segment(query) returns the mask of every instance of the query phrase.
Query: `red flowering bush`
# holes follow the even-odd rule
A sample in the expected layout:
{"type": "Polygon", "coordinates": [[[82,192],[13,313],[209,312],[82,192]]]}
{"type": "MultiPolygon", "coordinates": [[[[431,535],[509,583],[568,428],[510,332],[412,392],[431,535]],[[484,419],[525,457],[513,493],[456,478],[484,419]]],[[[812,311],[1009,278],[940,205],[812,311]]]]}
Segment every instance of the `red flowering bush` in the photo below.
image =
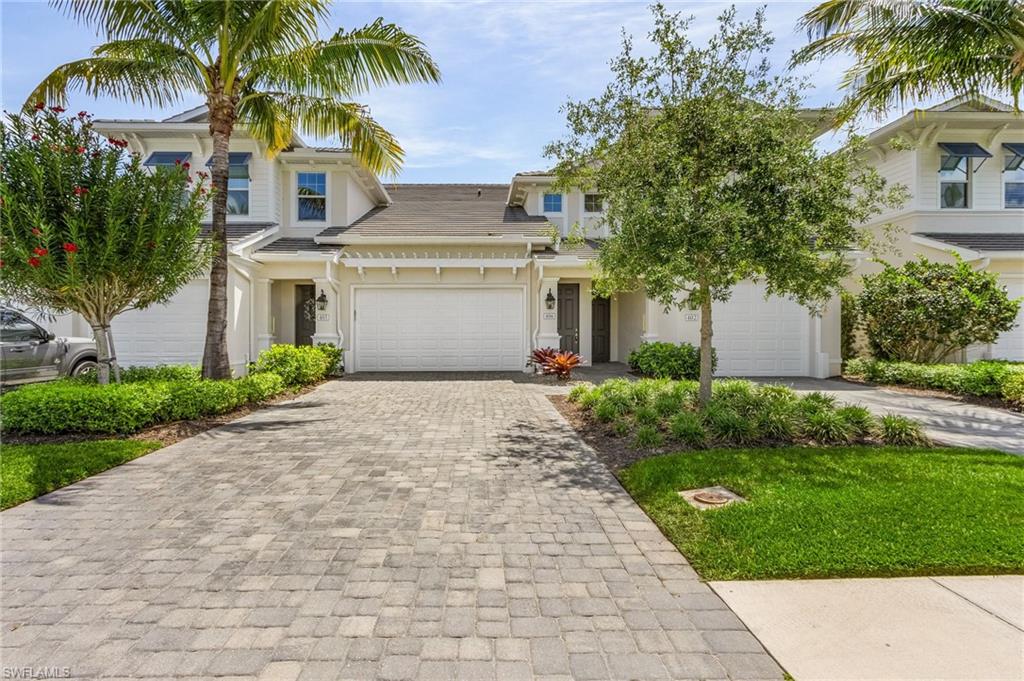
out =
{"type": "MultiPolygon", "coordinates": [[[[64,109],[38,104],[25,115],[7,114],[0,127],[0,296],[24,305],[60,313],[71,311],[80,313],[93,328],[101,360],[107,357],[110,320],[125,309],[139,309],[168,300],[180,287],[204,271],[209,261],[209,247],[198,239],[207,199],[202,179],[193,191],[187,167],[147,169],[125,140],[107,139],[95,133],[87,113],[63,117],[64,109]]],[[[105,378],[107,365],[101,362],[101,379],[105,378]]]]}

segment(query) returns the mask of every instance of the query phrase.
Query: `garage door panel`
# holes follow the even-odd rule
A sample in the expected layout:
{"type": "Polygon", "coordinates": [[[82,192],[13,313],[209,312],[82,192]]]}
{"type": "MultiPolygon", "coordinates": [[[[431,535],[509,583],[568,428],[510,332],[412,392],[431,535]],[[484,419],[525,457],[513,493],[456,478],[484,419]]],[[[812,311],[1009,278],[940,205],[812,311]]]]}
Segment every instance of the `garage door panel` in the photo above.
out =
{"type": "Polygon", "coordinates": [[[409,371],[450,370],[515,370],[521,368],[524,360],[525,322],[523,311],[523,290],[494,288],[466,289],[442,288],[389,288],[356,290],[355,359],[357,370],[398,370],[409,371]]]}
{"type": "Polygon", "coordinates": [[[117,316],[111,324],[118,361],[123,366],[151,366],[161,364],[187,364],[198,365],[201,361],[205,344],[208,289],[207,281],[195,281],[185,285],[166,305],[154,305],[145,310],[132,310],[117,316]]]}
{"type": "Polygon", "coordinates": [[[765,286],[748,282],[738,285],[729,301],[716,303],[713,310],[714,332],[713,342],[718,358],[717,374],[737,376],[759,376],[809,375],[810,338],[809,313],[796,303],[782,298],[764,299],[765,286]]]}

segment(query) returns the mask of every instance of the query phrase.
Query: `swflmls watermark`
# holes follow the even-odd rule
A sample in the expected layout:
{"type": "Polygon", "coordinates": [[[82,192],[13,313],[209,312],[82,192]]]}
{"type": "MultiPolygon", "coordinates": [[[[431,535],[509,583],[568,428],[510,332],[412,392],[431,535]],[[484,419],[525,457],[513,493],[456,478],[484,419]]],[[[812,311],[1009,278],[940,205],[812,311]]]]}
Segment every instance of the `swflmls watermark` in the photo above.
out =
{"type": "Polygon", "coordinates": [[[4,666],[0,668],[0,678],[5,679],[63,679],[71,677],[71,667],[45,666],[31,667],[33,666],[14,667],[4,666]]]}

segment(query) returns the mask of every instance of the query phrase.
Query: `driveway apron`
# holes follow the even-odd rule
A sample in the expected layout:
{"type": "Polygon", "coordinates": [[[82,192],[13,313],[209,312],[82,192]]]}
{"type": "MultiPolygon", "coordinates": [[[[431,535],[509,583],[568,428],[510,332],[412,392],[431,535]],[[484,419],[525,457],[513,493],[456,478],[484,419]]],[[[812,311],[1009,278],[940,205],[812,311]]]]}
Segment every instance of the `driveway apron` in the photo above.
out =
{"type": "Polygon", "coordinates": [[[425,380],[423,376],[338,381],[0,514],[2,537],[0,639],[3,671],[28,669],[73,677],[252,677],[294,679],[636,679],[781,678],[781,671],[743,624],[695,573],[556,412],[540,386],[506,380],[425,380]]]}

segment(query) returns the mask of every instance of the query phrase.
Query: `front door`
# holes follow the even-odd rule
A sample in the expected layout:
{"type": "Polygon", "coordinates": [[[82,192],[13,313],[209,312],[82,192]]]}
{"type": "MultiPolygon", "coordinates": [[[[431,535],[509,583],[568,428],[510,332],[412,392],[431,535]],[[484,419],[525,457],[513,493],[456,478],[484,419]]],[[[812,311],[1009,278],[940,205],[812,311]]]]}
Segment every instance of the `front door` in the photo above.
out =
{"type": "Polygon", "coordinates": [[[611,322],[610,317],[610,299],[594,297],[592,301],[592,359],[594,363],[610,361],[611,322]]]}
{"type": "Polygon", "coordinates": [[[566,351],[579,352],[579,283],[559,283],[557,300],[558,326],[558,331],[560,338],[560,350],[566,351]]]}
{"type": "Polygon", "coordinates": [[[295,345],[312,345],[314,335],[316,331],[316,318],[315,285],[300,284],[295,286],[295,345]]]}

